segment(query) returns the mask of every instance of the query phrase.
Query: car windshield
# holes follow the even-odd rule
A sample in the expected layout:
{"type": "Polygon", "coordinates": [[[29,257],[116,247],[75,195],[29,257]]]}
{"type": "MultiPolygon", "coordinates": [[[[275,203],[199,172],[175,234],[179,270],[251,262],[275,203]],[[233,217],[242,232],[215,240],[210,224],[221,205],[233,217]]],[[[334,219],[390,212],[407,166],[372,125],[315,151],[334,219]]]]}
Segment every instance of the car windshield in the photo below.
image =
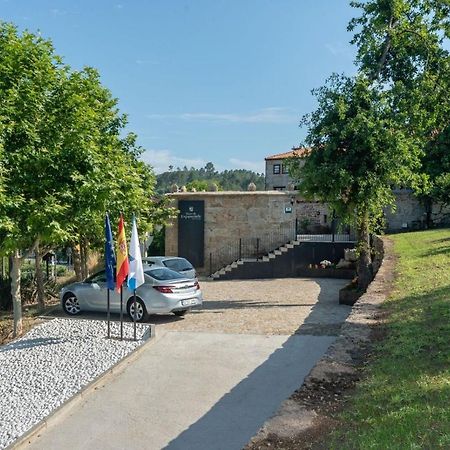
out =
{"type": "Polygon", "coordinates": [[[147,259],[142,259],[144,265],[146,265],[151,266],[155,264],[155,262],[147,259]]]}
{"type": "Polygon", "coordinates": [[[144,273],[160,281],[179,279],[183,279],[184,277],[178,273],[174,271],[167,268],[155,268],[153,269],[145,270],[144,273]]]}
{"type": "Polygon", "coordinates": [[[180,272],[190,270],[194,269],[193,268],[193,267],[186,259],[178,258],[176,259],[172,259],[164,260],[163,263],[166,267],[175,271],[180,272]]]}
{"type": "Polygon", "coordinates": [[[84,280],[84,283],[91,283],[106,282],[107,280],[106,274],[105,271],[101,271],[97,273],[93,275],[92,275],[84,280]]]}

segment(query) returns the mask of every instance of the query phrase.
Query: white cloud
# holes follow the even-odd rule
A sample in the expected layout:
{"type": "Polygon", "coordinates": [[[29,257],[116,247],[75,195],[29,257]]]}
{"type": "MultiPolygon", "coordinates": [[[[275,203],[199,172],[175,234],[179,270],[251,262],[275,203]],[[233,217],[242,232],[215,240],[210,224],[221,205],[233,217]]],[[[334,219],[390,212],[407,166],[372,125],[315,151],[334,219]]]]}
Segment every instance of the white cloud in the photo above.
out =
{"type": "Polygon", "coordinates": [[[244,169],[251,170],[258,173],[264,173],[265,169],[265,164],[263,160],[261,161],[248,161],[235,158],[231,158],[230,157],[229,162],[233,167],[233,168],[240,169],[244,169]]]}
{"type": "Polygon", "coordinates": [[[168,168],[171,164],[174,168],[186,166],[189,168],[192,167],[200,168],[206,165],[207,161],[200,158],[196,159],[185,158],[179,157],[173,154],[172,151],[165,149],[150,149],[145,151],[142,155],[142,160],[152,165],[156,173],[161,173],[168,170],[168,168]]]}
{"type": "Polygon", "coordinates": [[[147,115],[147,118],[154,119],[179,119],[189,121],[209,121],[218,122],[241,123],[295,123],[299,122],[300,114],[298,114],[289,109],[280,107],[268,107],[249,113],[209,113],[205,112],[195,113],[167,114],[151,114],[147,115]]]}

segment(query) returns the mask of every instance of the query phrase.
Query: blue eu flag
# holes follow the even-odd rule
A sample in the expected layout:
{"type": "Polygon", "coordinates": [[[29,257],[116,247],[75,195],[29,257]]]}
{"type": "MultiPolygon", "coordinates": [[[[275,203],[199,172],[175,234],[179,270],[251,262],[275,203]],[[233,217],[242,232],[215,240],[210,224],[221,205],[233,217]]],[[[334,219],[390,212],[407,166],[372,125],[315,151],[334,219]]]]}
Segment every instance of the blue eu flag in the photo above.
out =
{"type": "Polygon", "coordinates": [[[115,290],[115,276],[114,278],[116,262],[114,251],[114,246],[111,228],[110,222],[108,214],[106,214],[105,219],[105,267],[107,282],[107,288],[111,290],[115,290]]]}

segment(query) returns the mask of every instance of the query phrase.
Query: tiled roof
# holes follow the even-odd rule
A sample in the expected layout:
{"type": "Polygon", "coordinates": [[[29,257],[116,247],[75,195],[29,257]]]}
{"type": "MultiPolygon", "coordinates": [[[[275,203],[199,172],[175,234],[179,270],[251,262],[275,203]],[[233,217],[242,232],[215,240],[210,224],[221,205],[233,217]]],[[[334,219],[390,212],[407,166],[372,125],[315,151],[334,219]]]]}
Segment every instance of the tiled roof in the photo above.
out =
{"type": "Polygon", "coordinates": [[[302,156],[306,155],[310,152],[310,148],[299,147],[297,148],[293,148],[291,151],[273,155],[266,157],[265,160],[275,160],[284,159],[297,156],[302,156]]]}

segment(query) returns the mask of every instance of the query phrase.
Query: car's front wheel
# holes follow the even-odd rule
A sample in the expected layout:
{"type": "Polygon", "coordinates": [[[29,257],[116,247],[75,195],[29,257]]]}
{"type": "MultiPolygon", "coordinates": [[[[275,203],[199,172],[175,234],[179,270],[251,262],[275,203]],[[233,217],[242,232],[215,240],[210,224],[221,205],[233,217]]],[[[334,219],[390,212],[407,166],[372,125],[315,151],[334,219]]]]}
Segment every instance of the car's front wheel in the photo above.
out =
{"type": "Polygon", "coordinates": [[[68,293],[64,295],[62,305],[64,310],[66,314],[71,315],[76,315],[80,314],[81,310],[78,299],[77,298],[73,293],[68,293]]]}
{"type": "Polygon", "coordinates": [[[187,314],[188,310],[179,310],[177,311],[173,311],[173,313],[177,316],[181,317],[187,314]]]}
{"type": "Polygon", "coordinates": [[[137,322],[144,322],[148,320],[148,314],[145,305],[141,299],[137,298],[136,299],[136,314],[135,311],[135,303],[133,299],[129,300],[127,309],[129,317],[133,322],[135,317],[137,322]]]}

